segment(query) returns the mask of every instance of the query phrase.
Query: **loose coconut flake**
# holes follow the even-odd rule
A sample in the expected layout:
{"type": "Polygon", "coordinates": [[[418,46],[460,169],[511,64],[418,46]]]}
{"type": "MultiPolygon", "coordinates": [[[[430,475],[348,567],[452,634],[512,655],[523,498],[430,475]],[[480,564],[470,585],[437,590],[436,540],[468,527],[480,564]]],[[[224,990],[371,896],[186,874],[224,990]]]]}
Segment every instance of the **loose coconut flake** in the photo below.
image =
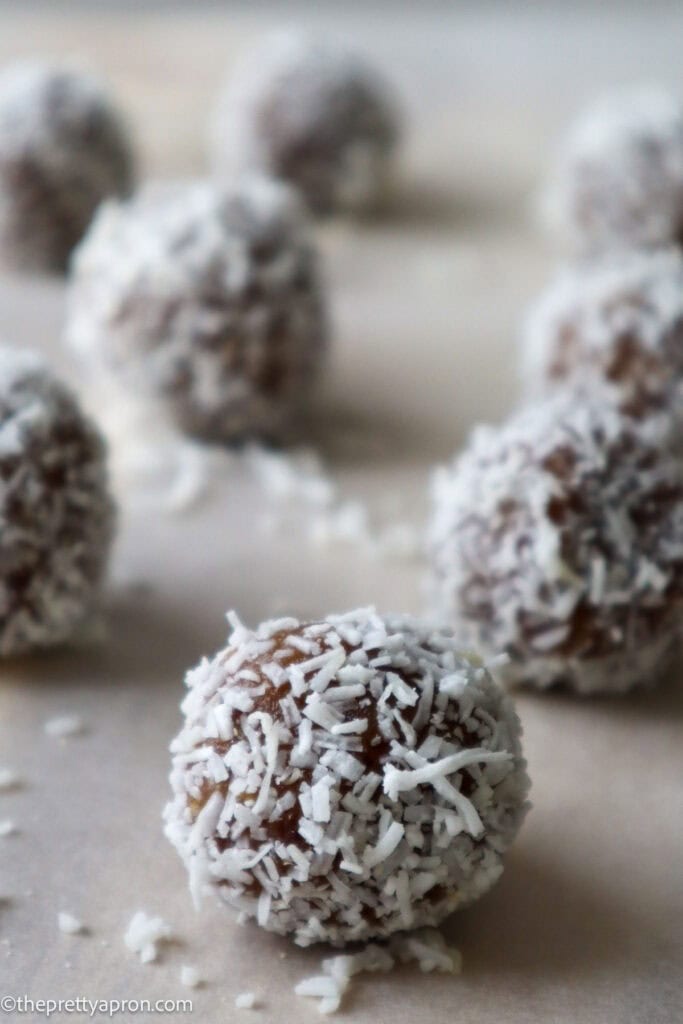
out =
{"type": "Polygon", "coordinates": [[[361,973],[388,973],[399,963],[415,962],[421,971],[459,974],[461,970],[461,956],[458,950],[448,948],[440,932],[432,927],[397,935],[386,946],[372,943],[357,953],[339,955],[322,961],[322,974],[304,979],[295,986],[294,992],[300,996],[319,1000],[318,1007],[320,1014],[329,1015],[338,1011],[354,977],[361,973]]]}
{"type": "Polygon", "coordinates": [[[46,735],[57,738],[68,738],[81,735],[85,732],[85,724],[83,719],[77,715],[64,715],[55,717],[45,722],[44,729],[46,735]]]}
{"type": "Polygon", "coordinates": [[[124,942],[128,949],[139,955],[140,961],[144,964],[154,961],[158,956],[158,943],[171,941],[174,937],[171,927],[160,917],[153,917],[142,911],[138,911],[133,916],[124,937],[124,942]]]}
{"type": "Polygon", "coordinates": [[[82,934],[85,930],[84,924],[77,918],[73,915],[67,912],[60,912],[58,915],[58,928],[63,933],[71,935],[82,934]]]}

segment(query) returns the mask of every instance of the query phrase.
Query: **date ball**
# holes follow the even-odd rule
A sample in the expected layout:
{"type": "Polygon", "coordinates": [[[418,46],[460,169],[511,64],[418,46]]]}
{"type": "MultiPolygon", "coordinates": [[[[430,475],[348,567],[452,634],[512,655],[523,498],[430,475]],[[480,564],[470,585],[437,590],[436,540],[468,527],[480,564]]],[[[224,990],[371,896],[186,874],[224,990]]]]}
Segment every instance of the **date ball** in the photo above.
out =
{"type": "Polygon", "coordinates": [[[579,251],[594,251],[626,246],[680,243],[683,238],[683,105],[660,90],[637,90],[605,98],[586,111],[577,121],[560,152],[553,179],[545,196],[545,210],[549,223],[579,251]]]}
{"type": "Polygon", "coordinates": [[[681,405],[683,382],[683,257],[674,249],[613,254],[564,271],[542,296],[528,318],[522,345],[523,375],[528,396],[533,397],[566,385],[579,388],[601,385],[607,398],[623,411],[639,416],[666,405],[673,408],[681,405]]]}
{"type": "Polygon", "coordinates": [[[183,729],[173,743],[172,801],[165,809],[166,833],[188,867],[193,894],[213,893],[270,931],[291,935],[300,946],[323,940],[335,944],[388,936],[397,930],[432,924],[486,892],[502,872],[502,858],[524,818],[529,784],[520,745],[520,724],[511,704],[473,653],[461,650],[450,632],[434,630],[408,617],[381,617],[371,608],[308,623],[290,619],[267,622],[252,632],[232,618],[233,632],[227,648],[189,673],[183,729]]]}
{"type": "Polygon", "coordinates": [[[108,490],[104,442],[94,425],[84,416],[73,394],[34,356],[0,346],[0,656],[11,656],[66,641],[90,614],[101,586],[114,530],[114,506],[108,490]]]}
{"type": "Polygon", "coordinates": [[[581,693],[617,693],[655,680],[678,648],[683,606],[683,475],[680,459],[668,454],[668,417],[634,420],[610,407],[567,392],[526,408],[500,428],[478,428],[463,455],[435,475],[430,540],[433,586],[439,608],[456,629],[488,657],[504,653],[509,661],[500,669],[503,681],[545,688],[561,683],[581,693]]]}
{"type": "Polygon", "coordinates": [[[99,203],[108,196],[128,193],[133,181],[133,162],[127,129],[99,84],[89,76],[63,68],[39,64],[18,64],[0,74],[0,260],[16,270],[65,271],[72,250],[84,234],[99,203]]]}
{"type": "Polygon", "coordinates": [[[252,168],[282,179],[299,188],[314,214],[324,215],[336,212],[360,213],[378,205],[386,188],[399,135],[399,118],[391,90],[363,59],[337,45],[296,34],[272,36],[239,66],[225,91],[214,121],[213,149],[218,174],[252,168]]]}
{"type": "Polygon", "coordinates": [[[231,189],[218,189],[206,183],[149,187],[128,202],[105,204],[75,256],[66,331],[68,342],[99,372],[151,403],[188,435],[212,442],[232,442],[254,437],[278,439],[302,409],[321,364],[327,336],[325,307],[316,251],[311,244],[302,207],[291,189],[276,182],[253,178],[231,189]]]}

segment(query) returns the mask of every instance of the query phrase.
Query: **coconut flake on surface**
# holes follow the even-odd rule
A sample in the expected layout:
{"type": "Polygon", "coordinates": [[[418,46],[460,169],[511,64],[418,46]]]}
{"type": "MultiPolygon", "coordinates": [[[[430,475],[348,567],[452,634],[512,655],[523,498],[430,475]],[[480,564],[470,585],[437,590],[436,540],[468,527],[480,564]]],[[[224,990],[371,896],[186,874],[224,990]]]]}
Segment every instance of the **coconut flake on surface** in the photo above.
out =
{"type": "Polygon", "coordinates": [[[144,911],[138,911],[132,916],[124,937],[124,943],[130,951],[138,954],[142,963],[148,963],[154,961],[158,954],[157,946],[160,942],[172,940],[174,936],[171,928],[160,916],[154,917],[149,915],[144,911]]]}
{"type": "Polygon", "coordinates": [[[44,725],[44,731],[46,735],[57,738],[67,738],[83,734],[86,730],[85,723],[83,719],[78,715],[62,715],[47,720],[44,725]]]}
{"type": "Polygon", "coordinates": [[[251,992],[244,992],[237,995],[235,999],[235,1007],[240,1010],[242,1009],[247,1010],[256,1008],[257,1004],[257,999],[255,993],[251,992]]]}
{"type": "Polygon", "coordinates": [[[9,819],[0,820],[0,837],[7,837],[17,833],[17,828],[14,822],[9,819]]]}
{"type": "Polygon", "coordinates": [[[0,792],[8,792],[20,788],[22,783],[21,777],[14,770],[4,767],[0,769],[0,792]]]}
{"type": "Polygon", "coordinates": [[[318,1011],[325,1016],[340,1010],[344,995],[348,992],[352,978],[361,973],[388,973],[399,963],[415,962],[422,972],[432,972],[460,974],[462,964],[460,952],[448,947],[440,932],[433,928],[423,928],[414,932],[400,933],[384,945],[370,943],[357,953],[337,955],[322,961],[322,974],[303,979],[294,987],[295,994],[302,997],[318,999],[318,1011]]]}
{"type": "Polygon", "coordinates": [[[195,966],[189,965],[182,965],[180,972],[180,981],[183,986],[191,988],[196,988],[203,984],[203,979],[199,971],[195,966]]]}
{"type": "Polygon", "coordinates": [[[82,934],[86,930],[84,925],[80,920],[70,913],[61,911],[58,915],[58,928],[62,933],[71,935],[82,934]]]}

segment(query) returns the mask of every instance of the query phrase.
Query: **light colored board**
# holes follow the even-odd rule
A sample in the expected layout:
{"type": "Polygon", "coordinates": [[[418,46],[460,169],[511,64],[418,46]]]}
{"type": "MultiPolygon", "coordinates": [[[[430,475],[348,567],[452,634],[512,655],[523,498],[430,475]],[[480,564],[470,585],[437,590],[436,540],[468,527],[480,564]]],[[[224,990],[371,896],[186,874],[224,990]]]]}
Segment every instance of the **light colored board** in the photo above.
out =
{"type": "MultiPolygon", "coordinates": [[[[160,811],[167,794],[167,744],[178,724],[183,670],[225,639],[224,611],[234,605],[250,623],[285,607],[310,616],[375,601],[382,609],[420,610],[420,563],[372,560],[355,547],[312,549],[301,526],[271,537],[256,529],[264,498],[246,476],[228,472],[197,511],[179,517],[134,506],[125,509],[109,590],[109,639],[98,647],[42,657],[2,668],[0,679],[0,763],[14,766],[27,779],[24,790],[0,796],[0,817],[13,817],[21,832],[0,841],[0,924],[0,989],[34,998],[193,998],[196,1019],[211,1024],[235,1018],[234,995],[253,989],[263,1001],[254,1021],[317,1020],[316,1008],[292,995],[295,982],[318,967],[320,951],[300,951],[251,927],[239,928],[225,910],[192,911],[181,865],[161,834],[160,811]],[[137,908],[163,914],[182,938],[155,965],[142,967],[123,945],[123,931],[137,908]],[[42,734],[45,718],[74,710],[90,725],[86,735],[61,743],[42,734]],[[70,937],[57,932],[58,911],[71,910],[91,927],[91,935],[70,937]],[[191,993],[178,982],[181,963],[197,964],[208,982],[191,993]]],[[[369,456],[365,445],[333,462],[344,495],[361,497],[376,511],[395,494],[417,522],[426,510],[425,486],[432,463],[450,455],[475,420],[500,417],[516,400],[514,340],[525,305],[551,271],[554,259],[533,226],[528,210],[552,137],[575,104],[602,86],[654,76],[681,87],[681,11],[538,9],[495,4],[483,10],[424,6],[358,9],[346,14],[321,4],[310,19],[363,44],[399,82],[412,123],[395,215],[361,228],[330,225],[319,234],[334,304],[335,348],[316,419],[327,451],[339,429],[351,427],[382,439],[384,457],[369,456]]],[[[465,1021],[469,1024],[672,1024],[682,1018],[683,878],[680,853],[683,836],[683,692],[674,680],[655,692],[612,701],[579,701],[566,696],[520,697],[535,803],[501,883],[484,901],[452,919],[447,932],[465,958],[462,978],[424,977],[410,971],[358,980],[344,1017],[365,1024],[465,1021]]],[[[0,9],[0,60],[27,53],[84,53],[111,81],[138,132],[145,174],[186,175],[203,171],[203,125],[219,80],[239,50],[268,25],[292,18],[251,7],[206,10],[190,5],[158,13],[0,9]]],[[[58,345],[64,303],[60,284],[0,280],[0,336],[45,350],[69,375],[75,374],[58,345]]]]}

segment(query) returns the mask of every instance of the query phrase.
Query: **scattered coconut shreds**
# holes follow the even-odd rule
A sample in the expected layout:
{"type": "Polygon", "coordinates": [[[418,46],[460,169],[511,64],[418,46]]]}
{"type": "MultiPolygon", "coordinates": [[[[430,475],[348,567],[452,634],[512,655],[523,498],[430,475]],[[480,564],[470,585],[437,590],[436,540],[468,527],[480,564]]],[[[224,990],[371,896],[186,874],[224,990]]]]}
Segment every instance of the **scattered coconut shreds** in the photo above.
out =
{"type": "Polygon", "coordinates": [[[155,960],[158,953],[157,944],[164,941],[171,941],[174,937],[171,927],[160,917],[153,917],[142,911],[138,911],[133,916],[124,937],[125,944],[130,951],[139,954],[141,963],[148,963],[155,960]]]}
{"type": "Polygon", "coordinates": [[[7,768],[0,768],[0,792],[6,792],[20,788],[22,781],[19,775],[11,769],[7,768]]]}
{"type": "Polygon", "coordinates": [[[339,1009],[353,977],[361,973],[389,972],[399,963],[415,962],[421,971],[459,974],[461,970],[461,956],[458,950],[448,948],[440,932],[432,927],[396,936],[386,945],[371,943],[358,953],[337,955],[322,961],[322,974],[304,979],[295,986],[295,993],[300,996],[319,999],[318,1012],[326,1015],[334,1013],[339,1009]]]}
{"type": "Polygon", "coordinates": [[[85,731],[85,724],[82,718],[77,715],[65,715],[52,718],[45,722],[44,726],[44,730],[47,735],[56,738],[67,738],[83,734],[85,731]]]}
{"type": "Polygon", "coordinates": [[[281,523],[286,526],[285,506],[300,506],[308,512],[305,523],[309,539],[315,546],[326,547],[338,544],[352,544],[363,548],[371,556],[382,558],[414,558],[420,550],[420,535],[416,527],[406,522],[392,522],[384,526],[373,526],[370,521],[369,510],[359,499],[343,499],[339,494],[337,485],[316,454],[308,449],[286,453],[269,451],[253,444],[246,450],[244,457],[246,464],[273,503],[268,520],[269,527],[274,530],[281,524],[272,515],[279,505],[281,523]]]}
{"type": "Polygon", "coordinates": [[[257,1005],[257,1000],[255,994],[252,992],[239,993],[235,1000],[235,1007],[238,1009],[254,1009],[257,1005]]]}
{"type": "Polygon", "coordinates": [[[58,924],[59,930],[63,933],[71,935],[82,934],[85,932],[85,926],[80,920],[73,915],[67,912],[60,912],[58,915],[58,924]]]}
{"type": "Polygon", "coordinates": [[[193,988],[199,987],[203,983],[203,979],[196,967],[189,965],[181,965],[180,980],[182,985],[186,987],[193,988]]]}
{"type": "Polygon", "coordinates": [[[6,837],[14,834],[18,831],[16,825],[11,819],[5,819],[0,821],[0,837],[6,837]]]}

